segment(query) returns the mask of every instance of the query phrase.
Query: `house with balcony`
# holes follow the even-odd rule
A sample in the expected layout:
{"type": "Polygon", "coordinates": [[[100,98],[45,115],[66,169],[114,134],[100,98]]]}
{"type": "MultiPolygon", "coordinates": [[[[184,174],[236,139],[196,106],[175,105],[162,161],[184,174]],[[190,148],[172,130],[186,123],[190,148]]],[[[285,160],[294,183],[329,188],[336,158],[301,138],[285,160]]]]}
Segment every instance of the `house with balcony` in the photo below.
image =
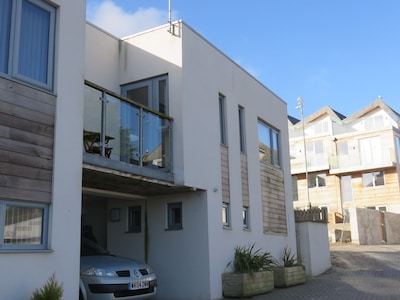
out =
{"type": "Polygon", "coordinates": [[[304,119],[304,140],[303,136],[303,122],[292,117],[288,119],[290,142],[291,170],[293,183],[294,209],[301,209],[310,205],[327,207],[330,217],[330,236],[332,243],[342,238],[345,231],[346,239],[350,239],[350,208],[368,208],[386,212],[400,213],[399,164],[400,131],[399,127],[400,115],[388,106],[380,98],[347,118],[329,107],[325,107],[304,119]]]}
{"type": "Polygon", "coordinates": [[[90,224],[99,243],[115,254],[145,261],[154,268],[158,278],[157,299],[222,299],[222,274],[233,257],[235,246],[253,244],[278,258],[285,246],[296,249],[289,155],[289,144],[286,103],[182,21],[172,23],[121,39],[85,22],[84,1],[72,0],[64,1],[16,0],[0,2],[1,19],[0,46],[0,154],[1,171],[0,190],[0,263],[3,269],[1,294],[4,299],[28,299],[34,289],[41,287],[53,272],[64,286],[64,299],[78,299],[81,228],[90,224]]]}

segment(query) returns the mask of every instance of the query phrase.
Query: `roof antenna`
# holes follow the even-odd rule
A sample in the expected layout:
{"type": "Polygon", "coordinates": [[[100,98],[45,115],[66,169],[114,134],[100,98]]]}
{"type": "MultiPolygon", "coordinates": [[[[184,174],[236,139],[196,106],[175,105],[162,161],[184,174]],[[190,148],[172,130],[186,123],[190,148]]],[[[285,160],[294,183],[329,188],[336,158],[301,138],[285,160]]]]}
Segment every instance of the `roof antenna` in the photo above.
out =
{"type": "Polygon", "coordinates": [[[169,32],[172,33],[172,28],[173,30],[172,25],[173,27],[172,22],[171,6],[171,0],[168,0],[168,18],[169,28],[169,32]]]}

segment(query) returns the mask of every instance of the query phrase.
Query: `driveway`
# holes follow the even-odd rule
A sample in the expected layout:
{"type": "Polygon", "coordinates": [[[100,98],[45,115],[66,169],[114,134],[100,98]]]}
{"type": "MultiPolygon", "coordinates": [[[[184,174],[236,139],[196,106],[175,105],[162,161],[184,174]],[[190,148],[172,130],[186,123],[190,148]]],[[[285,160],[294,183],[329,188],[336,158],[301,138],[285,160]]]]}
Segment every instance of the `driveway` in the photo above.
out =
{"type": "Polygon", "coordinates": [[[346,245],[331,245],[332,268],[323,274],[312,278],[308,278],[305,284],[288,288],[278,289],[266,294],[251,298],[253,300],[280,300],[293,299],[300,300],[305,299],[309,300],[314,299],[337,299],[346,300],[350,299],[371,300],[400,299],[400,245],[380,245],[368,246],[346,245]]]}

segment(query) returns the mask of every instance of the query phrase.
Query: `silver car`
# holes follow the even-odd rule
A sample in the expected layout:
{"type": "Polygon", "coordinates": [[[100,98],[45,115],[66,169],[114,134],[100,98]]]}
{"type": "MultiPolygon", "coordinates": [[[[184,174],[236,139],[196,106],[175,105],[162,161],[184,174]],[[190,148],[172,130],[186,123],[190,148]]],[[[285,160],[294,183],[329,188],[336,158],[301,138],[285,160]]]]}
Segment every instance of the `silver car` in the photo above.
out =
{"type": "Polygon", "coordinates": [[[99,245],[89,239],[83,238],[81,244],[80,277],[80,300],[115,300],[148,299],[156,294],[157,284],[156,276],[151,268],[145,264],[133,260],[112,255],[106,250],[99,245]]]}

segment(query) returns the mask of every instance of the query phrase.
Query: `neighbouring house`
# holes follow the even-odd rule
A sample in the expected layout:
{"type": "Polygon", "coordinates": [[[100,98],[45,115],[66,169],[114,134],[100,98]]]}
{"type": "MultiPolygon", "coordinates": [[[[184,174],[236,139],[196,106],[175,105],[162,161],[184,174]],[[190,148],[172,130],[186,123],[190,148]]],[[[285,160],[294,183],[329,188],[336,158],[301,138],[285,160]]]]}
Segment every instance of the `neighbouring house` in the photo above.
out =
{"type": "Polygon", "coordinates": [[[291,183],[286,103],[183,22],[179,21],[122,39],[117,38],[84,21],[85,2],[76,0],[64,1],[16,0],[0,2],[0,48],[0,162],[2,166],[0,184],[0,263],[3,268],[1,294],[3,299],[26,299],[54,273],[64,288],[64,299],[77,299],[79,292],[80,235],[82,226],[90,225],[98,242],[115,254],[145,260],[155,269],[158,279],[157,299],[222,299],[222,274],[233,257],[235,246],[255,243],[278,259],[285,245],[296,251],[296,244],[291,183]]]}
{"type": "MultiPolygon", "coordinates": [[[[329,232],[331,242],[351,240],[351,222],[357,222],[350,218],[350,210],[357,208],[367,208],[385,212],[400,213],[400,176],[399,170],[400,154],[400,115],[384,103],[382,99],[378,99],[347,118],[327,106],[304,119],[304,141],[303,137],[303,122],[289,116],[289,123],[290,150],[294,208],[302,209],[310,205],[327,208],[329,213],[329,232]],[[307,160],[308,185],[306,183],[306,171],[305,156],[307,160]]],[[[385,228],[382,228],[382,241],[385,241],[385,228]]]]}

